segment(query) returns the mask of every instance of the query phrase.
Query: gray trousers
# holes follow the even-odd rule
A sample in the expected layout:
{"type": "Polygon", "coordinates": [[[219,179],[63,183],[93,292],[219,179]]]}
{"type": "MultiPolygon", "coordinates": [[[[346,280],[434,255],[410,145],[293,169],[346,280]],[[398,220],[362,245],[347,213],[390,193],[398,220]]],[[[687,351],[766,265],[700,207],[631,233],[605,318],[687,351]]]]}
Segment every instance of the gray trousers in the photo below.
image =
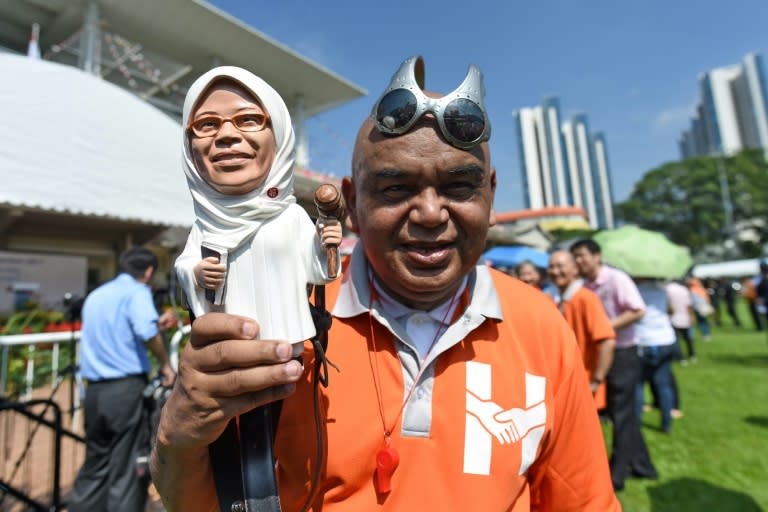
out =
{"type": "Polygon", "coordinates": [[[84,403],[86,440],[86,457],[75,481],[69,506],[70,512],[143,512],[146,504],[148,479],[139,479],[136,468],[136,456],[141,451],[146,451],[145,445],[148,440],[148,425],[145,413],[142,391],[146,385],[146,378],[143,374],[114,380],[89,382],[84,403]]]}

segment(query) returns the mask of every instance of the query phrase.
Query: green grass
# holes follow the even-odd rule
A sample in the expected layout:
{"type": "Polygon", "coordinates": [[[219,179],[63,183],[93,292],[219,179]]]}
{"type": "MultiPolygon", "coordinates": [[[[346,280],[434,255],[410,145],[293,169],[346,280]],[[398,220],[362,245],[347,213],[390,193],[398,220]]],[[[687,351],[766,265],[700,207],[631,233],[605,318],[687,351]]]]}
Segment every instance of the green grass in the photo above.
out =
{"type": "MultiPolygon", "coordinates": [[[[664,434],[658,428],[660,421],[658,411],[652,411],[643,415],[643,434],[660,477],[656,481],[628,479],[624,490],[618,494],[625,512],[768,512],[768,334],[753,330],[750,324],[740,329],[731,326],[726,317],[723,327],[713,329],[712,341],[705,343],[697,333],[696,346],[698,362],[685,366],[675,363],[674,371],[680,389],[683,418],[674,420],[671,435],[664,434]]],[[[610,452],[610,428],[603,427],[610,452]]],[[[747,311],[742,311],[742,320],[748,320],[747,311]]]]}

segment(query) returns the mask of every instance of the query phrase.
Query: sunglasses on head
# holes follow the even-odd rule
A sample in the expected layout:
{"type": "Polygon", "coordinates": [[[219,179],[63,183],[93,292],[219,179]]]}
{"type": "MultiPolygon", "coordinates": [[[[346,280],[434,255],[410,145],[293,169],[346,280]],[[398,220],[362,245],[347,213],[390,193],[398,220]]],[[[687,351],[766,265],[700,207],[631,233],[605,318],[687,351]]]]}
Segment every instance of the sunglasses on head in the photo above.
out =
{"type": "Polygon", "coordinates": [[[441,132],[449,143],[461,149],[470,149],[490,139],[491,128],[488,116],[484,107],[484,89],[481,71],[475,66],[470,64],[466,77],[460,86],[452,92],[440,98],[430,98],[424,94],[424,62],[422,57],[414,56],[403,62],[399,69],[393,76],[388,87],[374,105],[371,116],[380,132],[392,135],[400,135],[407,132],[425,113],[430,112],[434,114],[441,132]]]}

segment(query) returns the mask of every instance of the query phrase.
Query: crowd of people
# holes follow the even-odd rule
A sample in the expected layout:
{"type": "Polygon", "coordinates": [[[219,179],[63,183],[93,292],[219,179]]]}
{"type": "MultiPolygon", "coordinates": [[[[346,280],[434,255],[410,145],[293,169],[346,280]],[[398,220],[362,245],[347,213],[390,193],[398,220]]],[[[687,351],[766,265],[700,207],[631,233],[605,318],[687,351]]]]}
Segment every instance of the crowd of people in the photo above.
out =
{"type": "MultiPolygon", "coordinates": [[[[278,213],[292,210],[293,130],[287,109],[271,87],[247,71],[234,68],[212,70],[191,89],[184,107],[184,165],[198,216],[184,266],[187,292],[198,306],[191,336],[175,376],[156,337],[167,321],[149,307],[148,283],[158,263],[150,254],[130,250],[120,264],[125,273],[90,295],[83,312],[83,375],[89,380],[86,401],[87,458],[73,492],[72,510],[141,510],[141,482],[126,471],[128,454],[109,462],[109,453],[129,453],[138,442],[135,419],[120,419],[117,395],[139,397],[148,373],[147,348],[156,355],[167,384],[175,383],[160,418],[150,460],[153,481],[168,511],[250,510],[253,501],[224,503],[212,445],[230,428],[247,437],[237,418],[254,408],[280,402],[271,466],[280,490],[258,510],[402,510],[621,511],[616,494],[630,477],[658,478],[640,427],[647,380],[661,411],[661,429],[668,433],[680,400],[671,368],[679,338],[687,342],[687,360],[695,361],[691,318],[709,337],[706,308],[697,309],[697,299],[714,308],[706,287],[633,278],[603,263],[599,244],[586,239],[550,256],[547,285],[541,270],[527,263],[516,268],[517,280],[480,262],[489,228],[497,222],[493,202],[497,182],[489,148],[490,122],[484,106],[482,75],[473,65],[458,89],[444,96],[424,89],[421,58],[405,60],[360,128],[352,156],[352,173],[342,181],[348,227],[361,241],[341,266],[341,276],[326,286],[326,305],[332,317],[326,353],[273,329],[271,308],[282,308],[281,272],[262,253],[278,213]],[[231,260],[197,254],[213,234],[231,260]],[[610,457],[606,452],[599,420],[601,411],[614,431],[610,457]],[[321,355],[335,367],[325,388],[317,386],[321,355]],[[230,209],[258,207],[254,223],[239,214],[230,222],[230,209]],[[249,300],[260,301],[256,312],[226,308],[249,300]],[[264,266],[256,274],[233,260],[264,266]]],[[[323,252],[339,240],[320,222],[312,229],[280,230],[286,239],[301,231],[307,269],[318,267],[316,282],[326,283],[323,252]]],[[[758,306],[768,279],[755,285],[758,306]]]]}

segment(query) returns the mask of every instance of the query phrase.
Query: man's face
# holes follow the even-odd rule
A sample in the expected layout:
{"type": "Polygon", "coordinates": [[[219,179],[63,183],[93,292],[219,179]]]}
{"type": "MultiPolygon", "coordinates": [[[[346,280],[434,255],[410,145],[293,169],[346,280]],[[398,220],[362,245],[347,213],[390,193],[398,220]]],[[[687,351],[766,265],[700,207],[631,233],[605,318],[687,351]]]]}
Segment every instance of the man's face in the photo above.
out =
{"type": "MultiPolygon", "coordinates": [[[[259,132],[239,131],[232,122],[224,122],[216,134],[210,137],[200,138],[190,133],[190,146],[195,164],[201,177],[214,189],[224,194],[235,195],[245,194],[261,186],[267,178],[276,154],[276,146],[272,128],[269,124],[259,132]]],[[[237,114],[252,113],[256,115],[265,114],[264,110],[255,97],[238,84],[223,81],[215,84],[204,94],[198,106],[191,117],[192,121],[211,115],[229,118],[237,114]]]]}
{"type": "Polygon", "coordinates": [[[580,247],[571,252],[578,268],[579,273],[583,276],[589,279],[594,279],[596,276],[601,264],[601,255],[598,253],[593,254],[585,247],[580,247]]]}
{"type": "Polygon", "coordinates": [[[579,271],[572,255],[565,251],[558,251],[550,255],[549,265],[547,271],[549,277],[553,284],[558,287],[561,291],[565,290],[569,285],[579,277],[579,271]]]}
{"type": "Polygon", "coordinates": [[[484,249],[488,228],[496,222],[492,206],[495,189],[495,171],[491,168],[487,145],[466,151],[455,148],[443,140],[433,128],[431,118],[427,118],[406,134],[388,138],[378,133],[370,121],[364,125],[356,146],[353,178],[344,180],[343,189],[349,210],[350,228],[359,235],[369,261],[380,283],[392,296],[408,306],[421,309],[430,309],[449,299],[458,288],[463,278],[475,265],[484,249]]]}

